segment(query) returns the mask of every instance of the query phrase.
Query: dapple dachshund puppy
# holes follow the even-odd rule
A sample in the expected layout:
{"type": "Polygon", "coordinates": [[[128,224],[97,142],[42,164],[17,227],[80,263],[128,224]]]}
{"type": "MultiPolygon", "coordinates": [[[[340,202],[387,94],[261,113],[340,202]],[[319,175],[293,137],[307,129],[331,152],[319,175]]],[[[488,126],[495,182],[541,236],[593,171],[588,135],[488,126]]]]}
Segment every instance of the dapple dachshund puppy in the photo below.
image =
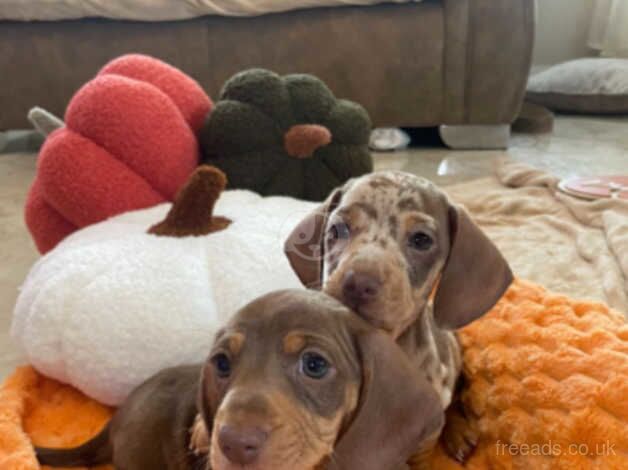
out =
{"type": "Polygon", "coordinates": [[[306,286],[321,289],[353,309],[365,320],[390,334],[404,350],[416,368],[425,374],[440,398],[442,408],[448,410],[446,427],[443,436],[445,447],[451,455],[462,462],[476,445],[477,434],[465,418],[460,402],[453,400],[461,370],[461,352],[455,330],[473,321],[489,310],[499,299],[513,280],[510,268],[496,247],[474,223],[463,209],[449,201],[448,197],[431,182],[411,174],[395,171],[370,174],[350,181],[333,192],[320,208],[307,217],[298,225],[285,244],[285,251],[294,270],[306,286]]]}
{"type": "Polygon", "coordinates": [[[433,442],[442,428],[444,417],[436,392],[393,340],[361,319],[341,303],[321,292],[302,290],[284,290],[263,296],[241,309],[217,336],[208,360],[202,365],[179,367],[161,372],[134,391],[99,435],[81,447],[65,450],[38,448],[37,455],[42,464],[58,466],[87,466],[113,462],[117,470],[175,470],[200,468],[218,470],[396,470],[405,467],[405,462],[421,442],[433,442]],[[204,427],[212,429],[208,452],[195,453],[190,450],[190,429],[199,411],[204,427]]]}

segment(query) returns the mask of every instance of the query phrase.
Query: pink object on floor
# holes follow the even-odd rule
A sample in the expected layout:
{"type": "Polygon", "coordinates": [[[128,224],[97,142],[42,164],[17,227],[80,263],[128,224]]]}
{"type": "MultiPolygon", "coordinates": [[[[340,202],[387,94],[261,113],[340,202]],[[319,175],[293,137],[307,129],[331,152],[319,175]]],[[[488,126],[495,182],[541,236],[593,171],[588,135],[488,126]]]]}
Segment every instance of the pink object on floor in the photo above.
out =
{"type": "Polygon", "coordinates": [[[616,176],[579,177],[562,180],[559,184],[559,188],[570,195],[587,199],[612,198],[628,199],[628,176],[616,176]]]}
{"type": "Polygon", "coordinates": [[[147,56],[132,54],[115,59],[104,67],[95,78],[83,86],[70,101],[65,116],[65,126],[49,135],[40,152],[35,180],[30,190],[25,209],[26,223],[40,252],[44,253],[52,249],[65,237],[77,229],[127,211],[144,208],[172,199],[199,162],[198,146],[195,134],[214,105],[198,83],[177,69],[159,60],[147,56]]]}

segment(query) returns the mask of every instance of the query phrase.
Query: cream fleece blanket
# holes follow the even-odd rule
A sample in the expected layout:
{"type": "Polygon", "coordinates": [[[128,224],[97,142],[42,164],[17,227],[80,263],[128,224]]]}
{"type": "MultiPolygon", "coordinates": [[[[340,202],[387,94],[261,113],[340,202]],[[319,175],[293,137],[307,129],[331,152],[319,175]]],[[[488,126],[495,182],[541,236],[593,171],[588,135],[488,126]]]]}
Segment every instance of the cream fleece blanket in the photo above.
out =
{"type": "Polygon", "coordinates": [[[623,313],[628,312],[628,202],[616,200],[585,201],[567,195],[557,190],[559,179],[552,175],[522,164],[502,161],[497,164],[496,176],[445,188],[453,199],[465,205],[478,223],[498,245],[518,277],[534,281],[553,291],[563,293],[576,298],[587,298],[600,300],[623,313]]]}

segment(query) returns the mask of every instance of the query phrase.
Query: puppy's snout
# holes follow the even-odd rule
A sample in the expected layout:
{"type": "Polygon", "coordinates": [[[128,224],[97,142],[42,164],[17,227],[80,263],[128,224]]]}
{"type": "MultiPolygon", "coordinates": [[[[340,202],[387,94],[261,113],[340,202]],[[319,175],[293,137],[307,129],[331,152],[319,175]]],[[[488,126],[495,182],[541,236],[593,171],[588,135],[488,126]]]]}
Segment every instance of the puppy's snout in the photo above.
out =
{"type": "Polygon", "coordinates": [[[265,431],[257,427],[236,427],[228,425],[223,425],[219,431],[218,438],[218,442],[221,450],[225,457],[233,463],[241,465],[246,465],[254,463],[257,459],[267,439],[268,435],[265,431]]]}
{"type": "Polygon", "coordinates": [[[381,284],[380,281],[373,276],[363,272],[356,272],[352,270],[348,270],[343,277],[342,289],[344,298],[348,303],[356,305],[361,305],[369,302],[375,299],[379,292],[381,284]]]}

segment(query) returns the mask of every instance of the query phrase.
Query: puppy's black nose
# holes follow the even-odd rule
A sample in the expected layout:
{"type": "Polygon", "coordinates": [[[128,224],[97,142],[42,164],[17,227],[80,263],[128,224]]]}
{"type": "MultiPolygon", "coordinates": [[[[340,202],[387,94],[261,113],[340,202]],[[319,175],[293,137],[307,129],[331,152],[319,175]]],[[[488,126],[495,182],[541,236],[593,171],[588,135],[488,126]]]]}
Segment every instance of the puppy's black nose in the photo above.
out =
{"type": "Polygon", "coordinates": [[[219,430],[218,439],[219,447],[226,458],[233,463],[243,465],[251,464],[256,461],[268,436],[266,432],[256,427],[240,428],[225,425],[219,430]]]}
{"type": "Polygon", "coordinates": [[[380,282],[371,275],[359,272],[355,272],[349,269],[344,275],[342,288],[344,297],[349,303],[358,305],[367,303],[373,300],[378,294],[380,286],[380,282]]]}

